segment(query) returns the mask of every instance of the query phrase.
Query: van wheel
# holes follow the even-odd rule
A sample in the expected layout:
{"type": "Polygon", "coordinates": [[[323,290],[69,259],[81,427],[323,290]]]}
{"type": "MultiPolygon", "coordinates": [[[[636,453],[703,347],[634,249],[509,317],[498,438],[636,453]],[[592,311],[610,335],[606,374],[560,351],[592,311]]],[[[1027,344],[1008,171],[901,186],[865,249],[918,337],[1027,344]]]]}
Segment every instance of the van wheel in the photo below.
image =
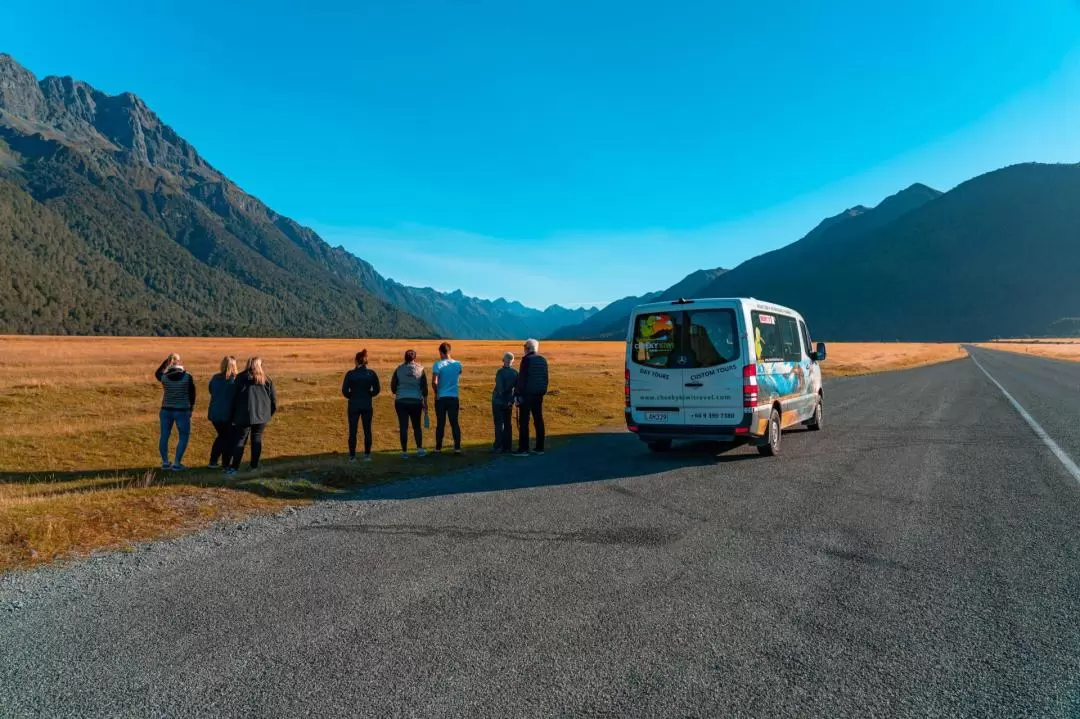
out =
{"type": "Polygon", "coordinates": [[[806,422],[806,427],[811,431],[820,431],[823,427],[823,402],[819,399],[812,418],[806,422]]]}
{"type": "Polygon", "coordinates": [[[670,450],[672,445],[672,440],[657,440],[648,443],[648,448],[654,452],[665,452],[670,450]]]}
{"type": "Polygon", "coordinates": [[[780,413],[775,409],[773,409],[770,416],[768,427],[767,443],[758,447],[759,453],[764,456],[775,456],[780,453],[782,432],[781,431],[781,422],[780,413]]]}

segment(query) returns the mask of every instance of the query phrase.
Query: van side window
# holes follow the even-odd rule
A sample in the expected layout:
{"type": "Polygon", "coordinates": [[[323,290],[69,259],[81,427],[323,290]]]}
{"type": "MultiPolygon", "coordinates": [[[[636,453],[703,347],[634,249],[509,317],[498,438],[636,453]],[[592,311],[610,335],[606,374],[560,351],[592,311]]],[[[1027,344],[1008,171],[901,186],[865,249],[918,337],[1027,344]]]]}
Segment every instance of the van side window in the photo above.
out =
{"type": "Polygon", "coordinates": [[[758,362],[775,362],[784,361],[783,344],[781,340],[780,327],[778,323],[780,316],[775,314],[758,311],[751,312],[754,331],[754,339],[758,362]]]}
{"type": "Polygon", "coordinates": [[[781,315],[777,317],[780,330],[780,334],[782,346],[783,361],[788,362],[801,362],[803,358],[799,328],[795,319],[791,317],[781,315]]]}

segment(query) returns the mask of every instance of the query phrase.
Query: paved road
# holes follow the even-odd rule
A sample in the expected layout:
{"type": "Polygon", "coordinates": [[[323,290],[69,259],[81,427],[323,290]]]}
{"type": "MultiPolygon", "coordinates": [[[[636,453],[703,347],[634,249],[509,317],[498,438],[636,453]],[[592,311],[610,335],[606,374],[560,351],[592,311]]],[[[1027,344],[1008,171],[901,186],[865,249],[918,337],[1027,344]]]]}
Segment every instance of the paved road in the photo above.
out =
{"type": "MultiPolygon", "coordinates": [[[[759,459],[755,452],[650,454],[625,434],[590,437],[538,459],[509,461],[459,477],[401,483],[374,491],[368,501],[317,508],[288,531],[122,577],[0,616],[0,716],[757,716],[1080,717],[1080,486],[973,361],[965,360],[934,367],[830,383],[826,432],[789,434],[782,459],[759,459]]],[[[1080,366],[976,351],[981,363],[1068,452],[1080,459],[1080,366]]]]}

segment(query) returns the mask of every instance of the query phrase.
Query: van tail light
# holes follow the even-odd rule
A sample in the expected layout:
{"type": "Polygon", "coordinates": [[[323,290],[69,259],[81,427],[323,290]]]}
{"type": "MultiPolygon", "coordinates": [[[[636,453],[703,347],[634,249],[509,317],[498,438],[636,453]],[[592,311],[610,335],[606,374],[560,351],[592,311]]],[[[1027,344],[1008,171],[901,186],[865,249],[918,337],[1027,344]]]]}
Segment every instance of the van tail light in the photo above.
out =
{"type": "Polygon", "coordinates": [[[631,406],[630,379],[630,371],[629,367],[626,367],[624,377],[624,391],[625,407],[628,408],[631,406]]]}
{"type": "Polygon", "coordinates": [[[754,408],[758,406],[758,392],[757,371],[756,364],[747,364],[743,370],[743,398],[744,408],[754,408]]]}

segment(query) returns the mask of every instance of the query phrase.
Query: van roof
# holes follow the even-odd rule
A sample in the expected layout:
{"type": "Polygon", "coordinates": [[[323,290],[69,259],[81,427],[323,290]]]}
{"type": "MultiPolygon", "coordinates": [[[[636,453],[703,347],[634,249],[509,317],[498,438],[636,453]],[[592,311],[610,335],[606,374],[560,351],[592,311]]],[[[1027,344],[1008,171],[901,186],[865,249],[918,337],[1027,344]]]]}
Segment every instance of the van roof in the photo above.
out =
{"type": "Polygon", "coordinates": [[[790,308],[751,297],[730,297],[726,298],[681,298],[674,300],[647,303],[635,306],[634,310],[635,314],[641,311],[670,310],[674,307],[685,307],[689,309],[696,307],[704,309],[716,307],[749,305],[758,309],[787,312],[801,318],[801,314],[790,308]]]}

